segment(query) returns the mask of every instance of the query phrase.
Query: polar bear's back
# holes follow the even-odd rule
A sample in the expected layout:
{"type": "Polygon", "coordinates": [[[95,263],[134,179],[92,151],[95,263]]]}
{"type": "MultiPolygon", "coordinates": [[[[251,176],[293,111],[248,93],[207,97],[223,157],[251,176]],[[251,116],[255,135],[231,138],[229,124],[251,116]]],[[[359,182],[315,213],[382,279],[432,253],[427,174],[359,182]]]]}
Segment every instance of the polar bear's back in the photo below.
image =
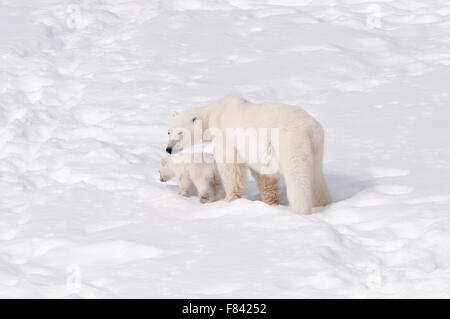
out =
{"type": "Polygon", "coordinates": [[[219,104],[215,121],[219,127],[237,127],[246,128],[251,127],[260,128],[271,128],[275,127],[284,128],[305,128],[318,125],[317,121],[305,111],[301,107],[276,103],[253,104],[233,96],[232,98],[228,97],[224,99],[222,104],[219,104]]]}

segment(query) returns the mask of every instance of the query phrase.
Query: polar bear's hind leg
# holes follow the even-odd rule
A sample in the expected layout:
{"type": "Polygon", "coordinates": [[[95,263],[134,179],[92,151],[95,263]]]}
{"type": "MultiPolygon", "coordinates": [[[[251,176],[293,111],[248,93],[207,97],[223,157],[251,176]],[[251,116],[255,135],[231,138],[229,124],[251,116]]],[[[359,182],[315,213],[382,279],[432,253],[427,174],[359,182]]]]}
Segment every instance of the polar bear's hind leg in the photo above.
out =
{"type": "Polygon", "coordinates": [[[303,141],[303,144],[291,148],[286,150],[287,152],[280,161],[282,171],[285,181],[288,200],[290,208],[294,213],[301,214],[311,214],[312,210],[312,195],[313,159],[313,155],[311,151],[309,143],[303,141]]]}
{"type": "Polygon", "coordinates": [[[312,202],[313,207],[325,206],[331,203],[331,198],[323,174],[323,159],[324,139],[324,135],[322,127],[318,124],[312,135],[312,145],[314,161],[313,166],[313,204],[312,202]]]}

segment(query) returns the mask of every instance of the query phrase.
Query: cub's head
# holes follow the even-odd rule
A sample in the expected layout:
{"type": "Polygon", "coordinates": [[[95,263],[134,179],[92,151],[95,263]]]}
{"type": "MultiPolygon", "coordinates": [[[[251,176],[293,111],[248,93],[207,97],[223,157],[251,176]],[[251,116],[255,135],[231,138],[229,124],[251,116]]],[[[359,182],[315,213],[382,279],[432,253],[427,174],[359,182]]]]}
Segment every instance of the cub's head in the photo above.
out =
{"type": "Polygon", "coordinates": [[[174,113],[168,132],[169,139],[168,144],[166,148],[166,152],[170,154],[174,154],[182,150],[190,147],[191,145],[202,142],[202,128],[201,119],[194,108],[194,110],[190,110],[180,113],[174,113]],[[199,137],[194,132],[199,133],[199,137]]]}
{"type": "Polygon", "coordinates": [[[159,168],[160,177],[160,181],[162,182],[166,182],[173,178],[175,174],[172,168],[170,163],[170,159],[163,159],[160,164],[160,170],[159,168]]]}

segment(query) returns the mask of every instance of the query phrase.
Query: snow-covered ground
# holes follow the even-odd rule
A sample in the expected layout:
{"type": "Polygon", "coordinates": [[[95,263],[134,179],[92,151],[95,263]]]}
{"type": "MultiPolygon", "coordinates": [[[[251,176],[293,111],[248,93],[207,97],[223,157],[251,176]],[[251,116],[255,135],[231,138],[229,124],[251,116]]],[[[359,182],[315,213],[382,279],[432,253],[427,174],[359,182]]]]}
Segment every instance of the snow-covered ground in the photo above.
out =
{"type": "Polygon", "coordinates": [[[0,0],[0,297],[273,297],[296,298],[341,297],[450,297],[450,3],[446,0],[228,0],[0,0]],[[274,101],[302,106],[322,123],[326,131],[325,175],[335,203],[308,216],[294,215],[286,206],[272,207],[260,202],[253,180],[244,199],[201,205],[195,197],[188,199],[178,196],[176,183],[160,184],[158,168],[167,140],[167,126],[174,110],[183,110],[215,100],[231,92],[239,93],[253,102],[274,101]]]}

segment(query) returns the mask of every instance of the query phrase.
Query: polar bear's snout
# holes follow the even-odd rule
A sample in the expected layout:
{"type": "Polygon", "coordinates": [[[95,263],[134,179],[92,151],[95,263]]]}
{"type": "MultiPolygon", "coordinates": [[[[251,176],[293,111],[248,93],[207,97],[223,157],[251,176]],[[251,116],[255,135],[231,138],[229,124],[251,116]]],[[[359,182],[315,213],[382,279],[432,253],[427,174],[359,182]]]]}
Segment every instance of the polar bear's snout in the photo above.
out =
{"type": "Polygon", "coordinates": [[[165,150],[168,154],[172,154],[177,153],[179,146],[178,144],[180,144],[178,140],[169,140],[169,141],[165,150]]]}
{"type": "Polygon", "coordinates": [[[181,128],[175,128],[177,129],[169,130],[168,134],[169,136],[169,140],[166,148],[165,151],[170,154],[174,154],[177,153],[183,149],[184,144],[186,144],[185,142],[184,135],[190,136],[190,132],[181,128]],[[185,135],[185,130],[187,132],[185,135]]]}

